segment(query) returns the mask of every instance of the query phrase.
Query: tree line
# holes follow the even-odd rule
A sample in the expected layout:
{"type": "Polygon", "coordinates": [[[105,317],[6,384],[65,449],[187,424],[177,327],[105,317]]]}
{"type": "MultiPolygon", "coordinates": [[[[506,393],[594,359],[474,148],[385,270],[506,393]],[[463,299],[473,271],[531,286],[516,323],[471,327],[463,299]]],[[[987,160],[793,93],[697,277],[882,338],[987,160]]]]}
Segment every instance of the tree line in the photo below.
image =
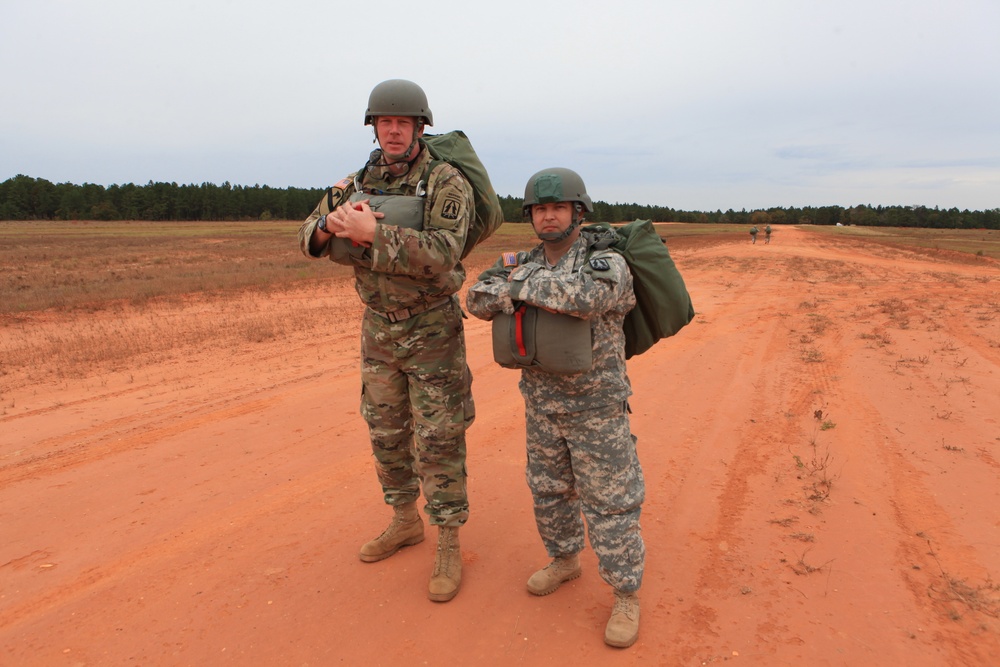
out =
{"type": "Polygon", "coordinates": [[[257,185],[250,187],[224,183],[220,185],[209,183],[184,185],[151,181],[144,186],[131,184],[105,186],[86,183],[82,185],[67,183],[54,184],[44,179],[18,175],[0,184],[0,220],[147,220],[156,221],[199,220],[203,221],[303,219],[309,215],[323,193],[322,189],[289,188],[283,189],[257,185]]]}
{"type": "MultiPolygon", "coordinates": [[[[307,218],[326,190],[315,188],[278,188],[207,183],[182,185],[151,181],[143,186],[131,184],[105,186],[93,184],[52,183],[44,179],[18,175],[0,183],[0,220],[148,220],[155,221],[294,220],[307,218]]],[[[614,223],[642,219],[657,221],[750,225],[802,224],[985,229],[1000,229],[1000,208],[979,211],[931,208],[920,206],[860,206],[780,207],[750,210],[685,211],[669,207],[596,201],[588,220],[614,223]]],[[[522,198],[507,195],[499,197],[505,221],[522,222],[522,198]]]]}
{"type": "MultiPolygon", "coordinates": [[[[878,206],[862,205],[851,207],[832,206],[812,207],[779,207],[751,210],[686,211],[662,206],[617,203],[611,204],[601,201],[594,201],[594,213],[587,215],[588,220],[615,223],[643,219],[665,222],[730,224],[763,226],[784,224],[849,225],[964,229],[1000,229],[1000,208],[982,211],[930,208],[922,206],[878,206]]],[[[507,196],[500,198],[505,221],[522,221],[522,198],[507,196]]]]}

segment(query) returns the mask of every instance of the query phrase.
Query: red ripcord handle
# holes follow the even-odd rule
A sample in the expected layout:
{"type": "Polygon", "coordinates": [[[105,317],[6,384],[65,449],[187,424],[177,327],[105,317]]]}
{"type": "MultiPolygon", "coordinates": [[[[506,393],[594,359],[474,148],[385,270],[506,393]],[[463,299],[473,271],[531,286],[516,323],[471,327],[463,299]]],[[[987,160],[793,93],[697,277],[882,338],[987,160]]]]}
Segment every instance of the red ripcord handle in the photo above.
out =
{"type": "Polygon", "coordinates": [[[520,356],[525,358],[527,351],[524,343],[523,324],[523,317],[526,311],[526,306],[522,304],[515,312],[515,341],[517,345],[520,356]]]}
{"type": "MultiPolygon", "coordinates": [[[[363,211],[363,206],[359,203],[354,204],[354,209],[358,211],[363,211]]],[[[351,242],[354,248],[355,247],[359,247],[360,245],[361,244],[352,240],[351,242]]]]}

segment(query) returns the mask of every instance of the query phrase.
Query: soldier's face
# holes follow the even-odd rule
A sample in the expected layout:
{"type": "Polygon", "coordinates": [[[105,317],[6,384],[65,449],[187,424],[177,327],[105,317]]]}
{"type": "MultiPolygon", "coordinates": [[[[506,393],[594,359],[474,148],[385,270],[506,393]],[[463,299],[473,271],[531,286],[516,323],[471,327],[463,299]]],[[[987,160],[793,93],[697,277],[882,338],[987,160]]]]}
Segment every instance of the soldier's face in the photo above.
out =
{"type": "Polygon", "coordinates": [[[572,223],[575,210],[572,202],[554,202],[556,203],[536,204],[532,206],[532,224],[536,234],[555,232],[564,232],[572,223]]]}
{"type": "Polygon", "coordinates": [[[379,144],[385,154],[391,157],[398,157],[403,155],[417,137],[422,136],[423,130],[417,130],[417,119],[412,117],[394,116],[379,116],[375,122],[375,127],[379,144]]]}

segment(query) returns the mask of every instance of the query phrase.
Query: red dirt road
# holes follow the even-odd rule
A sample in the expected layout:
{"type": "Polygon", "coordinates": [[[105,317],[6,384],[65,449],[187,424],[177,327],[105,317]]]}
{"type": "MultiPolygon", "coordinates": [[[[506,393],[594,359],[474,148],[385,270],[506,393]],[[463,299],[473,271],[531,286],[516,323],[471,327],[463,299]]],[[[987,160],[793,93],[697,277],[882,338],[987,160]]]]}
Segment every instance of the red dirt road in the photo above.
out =
{"type": "MultiPolygon", "coordinates": [[[[357,298],[347,282],[324,294],[290,292],[254,305],[261,310],[321,307],[328,317],[269,342],[236,344],[223,328],[218,346],[198,344],[118,372],[97,367],[86,377],[0,375],[0,664],[7,665],[768,665],[1000,665],[1000,352],[1000,269],[995,262],[941,253],[915,253],[779,227],[771,244],[723,241],[674,250],[699,315],[681,334],[631,361],[633,423],[648,488],[642,523],[648,552],[639,643],[627,650],[610,649],[601,641],[612,598],[589,549],[584,552],[584,576],[546,597],[532,597],[523,584],[547,560],[534,527],[523,471],[523,407],[515,373],[492,363],[488,324],[470,319],[467,332],[478,417],[469,435],[471,520],[461,532],[465,576],[460,596],[445,605],[426,600],[434,544],[432,538],[377,564],[359,562],[357,549],[389,520],[371,466],[365,427],[358,413],[357,298]]],[[[49,314],[0,328],[0,342],[16,330],[43,338],[72,317],[49,314]]],[[[155,324],[209,315],[194,305],[155,324]]]]}

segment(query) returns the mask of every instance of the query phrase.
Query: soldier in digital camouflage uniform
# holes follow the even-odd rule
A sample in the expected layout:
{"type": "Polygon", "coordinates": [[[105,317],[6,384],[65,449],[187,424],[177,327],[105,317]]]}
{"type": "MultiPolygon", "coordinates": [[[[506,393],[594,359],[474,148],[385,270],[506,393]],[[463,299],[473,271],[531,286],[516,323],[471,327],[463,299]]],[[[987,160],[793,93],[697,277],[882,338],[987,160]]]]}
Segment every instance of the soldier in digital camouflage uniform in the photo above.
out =
{"type": "Polygon", "coordinates": [[[581,574],[578,555],[585,545],[584,518],[603,579],[615,589],[615,604],[604,633],[607,644],[626,648],[637,640],[639,623],[639,591],[643,574],[645,551],[639,521],[644,494],[644,481],[629,423],[627,399],[632,394],[625,363],[623,319],[636,303],[629,269],[623,257],[611,250],[590,251],[593,239],[578,226],[585,212],[594,210],[581,177],[569,169],[554,168],[535,173],[526,186],[524,209],[542,243],[527,253],[506,253],[467,293],[467,307],[474,316],[491,321],[499,312],[513,313],[516,301],[591,321],[593,366],[584,372],[560,375],[523,367],[519,387],[525,401],[527,441],[527,481],[532,493],[537,527],[552,563],[528,578],[527,589],[535,595],[547,595],[581,574]]]}
{"type": "Polygon", "coordinates": [[[458,531],[470,514],[466,490],[466,430],[474,418],[470,375],[466,362],[463,317],[457,293],[466,276],[460,258],[474,208],[472,188],[460,171],[444,162],[425,175],[432,159],[419,140],[433,120],[423,89],[408,80],[388,80],[373,88],[364,122],[373,125],[379,145],[364,168],[331,188],[298,231],[301,250],[311,258],[327,257],[353,267],[357,292],[365,306],[361,330],[362,415],[368,424],[378,479],[394,515],[388,527],[376,538],[360,547],[361,561],[376,562],[424,539],[424,526],[416,503],[422,491],[430,524],[439,526],[438,547],[427,594],[432,601],[450,601],[461,585],[461,560],[458,531]]]}

